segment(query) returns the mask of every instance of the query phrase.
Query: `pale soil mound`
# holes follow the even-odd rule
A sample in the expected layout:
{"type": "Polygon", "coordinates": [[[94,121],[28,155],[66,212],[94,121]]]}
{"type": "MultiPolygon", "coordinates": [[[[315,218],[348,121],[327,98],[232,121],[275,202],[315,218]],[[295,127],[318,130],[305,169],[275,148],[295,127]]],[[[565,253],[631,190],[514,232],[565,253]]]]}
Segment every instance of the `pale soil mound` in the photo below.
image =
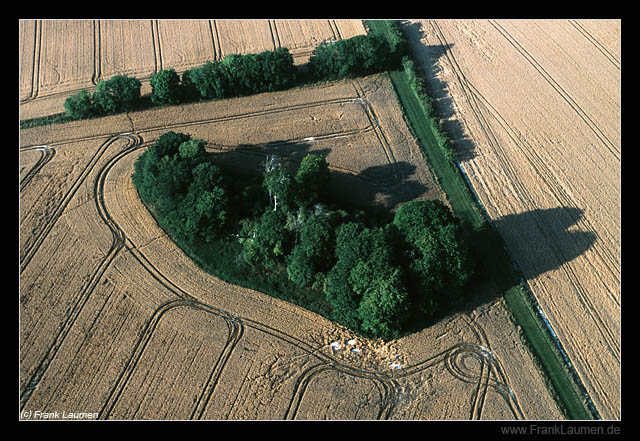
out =
{"type": "Polygon", "coordinates": [[[577,371],[600,415],[606,419],[620,418],[620,302],[621,286],[620,225],[621,195],[620,20],[418,20],[406,24],[413,46],[422,58],[423,67],[430,73],[432,87],[440,93],[442,111],[450,117],[449,125],[457,135],[463,157],[462,165],[488,214],[506,242],[509,252],[519,267],[577,371]]]}
{"type": "Polygon", "coordinates": [[[200,270],[158,227],[130,182],[134,161],[148,145],[169,129],[205,139],[224,165],[255,172],[265,155],[277,152],[293,162],[309,151],[326,155],[334,175],[333,190],[362,205],[378,203],[393,207],[410,199],[443,197],[406,126],[385,75],[225,101],[159,109],[120,116],[21,131],[21,177],[36,169],[21,191],[20,268],[20,383],[22,419],[34,418],[35,411],[84,412],[102,419],[549,419],[562,417],[500,300],[448,318],[431,327],[392,342],[365,339],[309,311],[255,291],[231,285],[200,270]],[[38,166],[42,144],[56,152],[38,166]]]}

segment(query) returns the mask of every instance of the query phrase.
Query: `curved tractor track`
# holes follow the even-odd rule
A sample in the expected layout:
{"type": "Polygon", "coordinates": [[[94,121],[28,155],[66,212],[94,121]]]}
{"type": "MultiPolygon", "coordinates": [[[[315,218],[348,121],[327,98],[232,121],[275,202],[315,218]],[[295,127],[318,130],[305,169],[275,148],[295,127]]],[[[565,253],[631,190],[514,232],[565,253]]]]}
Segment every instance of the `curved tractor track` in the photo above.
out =
{"type": "Polygon", "coordinates": [[[117,140],[122,139],[129,141],[129,145],[110,160],[100,171],[94,183],[94,196],[97,209],[99,214],[112,233],[112,241],[109,251],[102,260],[86,285],[82,289],[71,310],[65,319],[53,342],[28,382],[29,386],[21,393],[20,408],[23,409],[29,399],[34,388],[40,381],[46,370],[58,351],[82,309],[103,275],[117,254],[124,245],[125,234],[110,217],[104,205],[103,191],[105,180],[109,170],[118,160],[128,153],[142,146],[140,137],[129,134],[120,134],[108,138],[102,145],[90,163],[72,187],[56,210],[54,216],[38,239],[36,247],[29,250],[27,254],[29,258],[21,267],[22,271],[31,259],[46,236],[62,213],[77,190],[106,148],[117,140]]]}
{"type": "Polygon", "coordinates": [[[20,149],[21,152],[32,151],[39,151],[41,154],[40,158],[37,161],[27,172],[24,177],[20,180],[19,189],[21,191],[29,184],[34,176],[54,157],[56,152],[55,148],[51,147],[47,145],[43,145],[39,146],[35,146],[27,147],[20,149]]]}
{"type": "MultiPolygon", "coordinates": [[[[99,414],[100,419],[108,418],[132,375],[158,323],[166,312],[178,307],[194,308],[217,316],[223,319],[227,326],[227,340],[191,412],[191,419],[201,418],[211,397],[215,394],[217,384],[223,370],[227,368],[227,364],[234,349],[243,338],[246,328],[251,328],[274,337],[303,351],[316,360],[312,366],[304,370],[296,380],[293,394],[283,418],[294,420],[309,385],[317,375],[327,372],[344,374],[354,377],[373,381],[380,395],[378,419],[392,418],[395,405],[399,398],[400,381],[438,365],[444,365],[451,376],[462,382],[475,385],[468,417],[480,420],[488,388],[492,388],[500,394],[516,419],[523,418],[518,402],[508,385],[499,363],[491,351],[487,348],[487,344],[459,343],[428,359],[400,370],[373,371],[350,365],[330,354],[323,352],[294,336],[248,317],[241,317],[198,300],[197,296],[186,291],[160,272],[141,250],[127,238],[126,234],[111,215],[104,199],[104,187],[110,171],[116,163],[127,155],[145,146],[140,136],[132,134],[122,134],[114,138],[127,138],[131,143],[111,158],[98,174],[94,186],[96,206],[103,221],[113,233],[111,250],[95,273],[91,284],[85,289],[83,304],[116,255],[124,248],[145,268],[150,276],[161,284],[174,295],[174,299],[166,302],[156,309],[148,320],[123,371],[118,375],[117,380],[99,414]],[[468,359],[474,359],[480,370],[469,368],[468,359]]],[[[474,329],[477,338],[483,343],[482,330],[474,329]]],[[[67,329],[73,324],[71,320],[67,329]]]]}
{"type": "MultiPolygon", "coordinates": [[[[58,203],[46,226],[21,253],[21,274],[26,269],[43,242],[80,187],[91,175],[93,179],[92,195],[97,213],[110,232],[110,246],[73,300],[52,343],[48,346],[21,394],[20,409],[24,409],[40,382],[71,330],[84,307],[98,294],[97,287],[108,278],[107,271],[112,268],[117,257],[127,252],[169,296],[154,307],[147,317],[141,317],[141,333],[135,337],[110,385],[105,399],[101,402],[98,419],[117,418],[115,409],[120,408],[144,355],[152,350],[151,340],[163,319],[170,312],[182,308],[201,311],[221,319],[227,329],[220,351],[210,369],[188,413],[190,419],[204,419],[221,387],[223,375],[234,368],[234,354],[240,343],[248,340],[247,331],[255,331],[290,346],[297,353],[301,352],[309,364],[294,375],[291,391],[281,415],[285,419],[302,419],[307,399],[313,402],[314,386],[326,375],[336,375],[366,382],[375,392],[376,419],[391,419],[400,414],[400,402],[406,401],[405,382],[414,381],[429,369],[442,371],[449,381],[442,384],[461,384],[469,392],[467,417],[471,419],[481,419],[491,390],[504,405],[514,419],[525,418],[499,360],[492,351],[482,328],[463,314],[464,325],[473,334],[472,340],[455,343],[433,355],[421,357],[421,361],[396,369],[388,367],[364,368],[340,357],[325,343],[310,343],[306,335],[302,337],[246,315],[240,316],[229,310],[222,309],[202,300],[200,287],[188,289],[176,282],[145,254],[141,245],[133,242],[109,208],[107,194],[111,197],[110,172],[125,158],[150,144],[142,136],[153,138],[159,130],[168,130],[216,122],[225,122],[249,117],[338,103],[360,103],[366,118],[362,128],[341,130],[330,133],[314,134],[315,139],[355,136],[373,131],[387,161],[395,170],[396,160],[389,141],[361,83],[354,82],[355,96],[325,100],[321,99],[301,104],[274,107],[269,109],[160,125],[155,122],[140,130],[113,135],[96,135],[74,139],[100,140],[101,144],[58,203]],[[127,141],[122,148],[108,150],[114,143],[127,141]]],[[[25,187],[50,158],[43,157],[29,174],[29,180],[23,179],[25,187]]],[[[394,186],[397,175],[375,184],[394,186]]],[[[314,142],[308,138],[297,138],[287,142],[314,142]]],[[[358,178],[368,180],[366,176],[344,169],[358,178]]],[[[261,154],[248,148],[240,154],[261,154]]]]}

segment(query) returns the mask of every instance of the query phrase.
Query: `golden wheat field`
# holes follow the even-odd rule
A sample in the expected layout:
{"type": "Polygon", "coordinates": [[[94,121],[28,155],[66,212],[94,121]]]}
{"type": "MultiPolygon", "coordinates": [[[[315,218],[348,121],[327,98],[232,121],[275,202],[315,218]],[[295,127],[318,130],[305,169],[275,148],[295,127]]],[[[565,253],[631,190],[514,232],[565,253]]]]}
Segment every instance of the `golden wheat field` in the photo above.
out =
{"type": "Polygon", "coordinates": [[[500,299],[451,316],[434,326],[390,342],[365,339],[305,309],[251,290],[228,284],[200,270],[163,232],[140,201],[130,179],[136,157],[166,130],[181,131],[206,140],[208,150],[219,153],[223,166],[252,168],[273,151],[295,162],[308,150],[325,154],[333,172],[332,190],[362,204],[383,204],[390,207],[415,198],[444,198],[406,126],[386,75],[376,76],[222,101],[155,109],[79,122],[21,130],[20,291],[20,398],[22,419],[55,412],[101,419],[343,419],[554,419],[563,417],[500,299]]]}
{"type": "Polygon", "coordinates": [[[441,92],[441,108],[449,114],[449,125],[458,135],[458,145],[463,146],[461,163],[487,212],[502,236],[574,366],[601,417],[605,419],[620,419],[621,369],[621,20],[415,20],[403,24],[410,33],[413,46],[421,56],[424,68],[432,73],[432,86],[441,92]]]}
{"type": "MultiPolygon", "coordinates": [[[[204,139],[222,167],[258,173],[265,156],[274,153],[294,164],[311,151],[325,156],[332,170],[331,193],[357,205],[393,208],[412,199],[446,199],[405,123],[389,78],[384,74],[226,100],[174,106],[20,130],[19,163],[19,389],[20,419],[195,420],[482,420],[560,419],[564,417],[506,308],[499,289],[490,283],[478,287],[478,296],[488,301],[451,314],[433,326],[389,342],[364,338],[316,314],[264,294],[227,283],[201,270],[165,235],[139,199],[131,180],[135,159],[162,134],[171,130],[204,139]]],[[[620,21],[595,20],[409,20],[401,23],[433,89],[446,126],[455,134],[461,165],[567,353],[602,418],[620,419],[620,21]]],[[[143,93],[150,90],[147,79],[156,71],[173,66],[178,72],[230,54],[289,48],[297,64],[304,64],[317,44],[367,32],[361,20],[23,20],[19,26],[20,119],[62,112],[65,97],[112,75],[125,73],[143,80],[143,93]]]]}
{"type": "Polygon", "coordinates": [[[210,60],[220,60],[229,54],[261,52],[287,46],[297,65],[307,61],[314,47],[323,41],[334,41],[366,33],[362,21],[340,19],[318,20],[284,19],[266,20],[235,19],[185,20],[133,20],[97,19],[93,20],[20,20],[19,25],[19,90],[21,118],[25,119],[59,113],[66,98],[81,89],[91,89],[101,80],[117,75],[133,76],[143,81],[143,92],[151,90],[148,81],[152,74],[166,68],[174,68],[179,74],[192,67],[199,66],[210,60]]]}

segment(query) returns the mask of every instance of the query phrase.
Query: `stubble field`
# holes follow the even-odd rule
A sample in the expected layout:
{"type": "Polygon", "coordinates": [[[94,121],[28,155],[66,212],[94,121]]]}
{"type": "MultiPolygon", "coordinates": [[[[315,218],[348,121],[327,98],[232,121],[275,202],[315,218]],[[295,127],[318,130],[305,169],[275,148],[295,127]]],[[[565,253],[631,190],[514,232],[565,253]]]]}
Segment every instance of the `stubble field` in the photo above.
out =
{"type": "Polygon", "coordinates": [[[605,419],[620,419],[621,305],[621,109],[620,105],[621,85],[620,20],[413,20],[403,23],[411,41],[431,79],[431,86],[439,92],[439,104],[461,150],[461,164],[489,216],[498,230],[573,364],[598,413],[605,419]]]}
{"type": "MultiPolygon", "coordinates": [[[[168,130],[184,132],[207,141],[207,150],[217,153],[222,166],[256,172],[266,154],[276,152],[290,161],[299,161],[308,151],[325,155],[333,172],[331,191],[357,204],[395,206],[407,200],[443,197],[406,126],[387,77],[383,75],[222,101],[163,108],[59,125],[21,130],[20,255],[20,408],[24,419],[38,411],[86,412],[102,419],[556,419],[562,416],[496,292],[489,303],[450,315],[434,326],[390,342],[365,339],[313,313],[255,291],[230,285],[202,271],[161,231],[139,199],[131,181],[134,161],[143,149],[168,130]]],[[[489,284],[483,290],[497,290],[489,284]]]]}

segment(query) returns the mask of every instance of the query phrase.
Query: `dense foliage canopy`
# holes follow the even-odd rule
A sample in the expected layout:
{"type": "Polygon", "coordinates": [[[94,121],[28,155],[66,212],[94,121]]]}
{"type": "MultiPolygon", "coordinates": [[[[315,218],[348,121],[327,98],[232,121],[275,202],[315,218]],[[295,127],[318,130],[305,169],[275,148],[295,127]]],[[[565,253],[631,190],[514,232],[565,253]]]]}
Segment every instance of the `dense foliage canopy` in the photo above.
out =
{"type": "Polygon", "coordinates": [[[360,35],[347,39],[322,43],[315,48],[309,61],[309,69],[313,78],[317,80],[332,80],[341,78],[362,76],[390,69],[398,62],[397,57],[388,42],[383,37],[373,34],[360,35]]]}
{"type": "Polygon", "coordinates": [[[124,75],[117,75],[107,80],[103,80],[99,81],[93,94],[83,89],[65,100],[64,105],[67,115],[73,119],[82,119],[91,117],[118,113],[133,110],[139,104],[141,84],[139,80],[133,77],[129,77],[124,75]]]}
{"type": "Polygon", "coordinates": [[[99,81],[96,88],[93,98],[94,106],[98,109],[100,114],[113,114],[131,110],[135,108],[140,98],[141,83],[138,79],[124,75],[117,75],[105,80],[99,81]]]}
{"type": "Polygon", "coordinates": [[[153,211],[162,226],[180,243],[210,243],[214,241],[236,242],[239,246],[239,259],[251,268],[253,273],[282,274],[293,286],[314,291],[328,306],[330,318],[368,336],[393,338],[405,331],[409,320],[428,320],[448,306],[451,297],[460,292],[470,274],[469,253],[461,238],[459,222],[441,201],[415,201],[404,204],[385,222],[334,205],[326,191],[332,174],[323,156],[307,154],[294,170],[274,156],[266,157],[261,186],[240,186],[238,176],[228,180],[206,152],[203,141],[182,133],[167,132],[136,161],[133,181],[142,199],[153,211]]]}
{"type": "Polygon", "coordinates": [[[222,184],[222,179],[218,168],[206,159],[203,140],[191,139],[189,135],[168,132],[160,137],[156,143],[142,154],[135,162],[135,171],[132,178],[142,200],[153,209],[160,225],[171,232],[178,240],[190,242],[197,240],[210,242],[218,238],[225,225],[227,216],[228,204],[227,196],[222,184]]]}

